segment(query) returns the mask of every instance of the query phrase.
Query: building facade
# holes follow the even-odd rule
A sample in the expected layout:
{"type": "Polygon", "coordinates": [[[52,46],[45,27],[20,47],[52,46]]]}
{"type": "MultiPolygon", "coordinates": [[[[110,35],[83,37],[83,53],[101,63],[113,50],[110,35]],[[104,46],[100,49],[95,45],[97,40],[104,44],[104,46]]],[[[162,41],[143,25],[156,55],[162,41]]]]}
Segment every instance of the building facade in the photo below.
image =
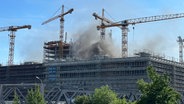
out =
{"type": "Polygon", "coordinates": [[[44,62],[47,62],[57,60],[65,59],[72,56],[72,48],[71,44],[65,42],[57,41],[48,41],[50,42],[45,42],[44,45],[43,50],[44,48],[44,62]]]}
{"type": "Polygon", "coordinates": [[[154,56],[147,53],[141,52],[136,55],[138,56],[123,58],[110,58],[102,56],[94,59],[88,60],[58,61],[46,62],[42,64],[21,65],[15,66],[4,66],[0,67],[0,74],[1,72],[0,80],[0,84],[35,83],[41,83],[36,77],[37,76],[42,80],[45,87],[45,96],[46,100],[50,102],[50,103],[54,101],[57,102],[64,100],[69,104],[71,103],[75,96],[83,94],[88,94],[93,93],[94,89],[106,85],[110,86],[110,88],[119,94],[119,97],[125,97],[131,100],[135,100],[140,97],[140,93],[138,89],[137,82],[140,79],[144,79],[145,81],[149,81],[147,74],[146,68],[149,66],[153,66],[156,71],[161,74],[165,73],[169,75],[171,79],[171,86],[172,86],[183,95],[184,93],[184,65],[176,61],[168,60],[163,57],[158,56],[154,56]]]}
{"type": "MultiPolygon", "coordinates": [[[[127,98],[131,100],[135,100],[139,98],[140,97],[140,93],[138,89],[137,82],[140,79],[144,79],[145,81],[149,81],[147,74],[146,68],[149,66],[153,66],[156,71],[161,74],[165,73],[169,75],[171,79],[171,86],[172,86],[183,95],[184,91],[184,79],[183,81],[184,73],[184,65],[178,62],[166,59],[162,57],[158,56],[154,56],[150,54],[142,52],[136,55],[139,55],[134,57],[120,58],[111,58],[101,57],[97,59],[89,60],[72,61],[68,62],[55,62],[45,63],[47,72],[46,75],[46,81],[56,83],[59,85],[61,85],[63,89],[68,89],[68,91],[73,91],[73,94],[77,93],[77,92],[82,90],[86,93],[88,93],[93,92],[95,88],[98,88],[104,85],[109,85],[112,90],[116,91],[119,95],[121,97],[125,96],[127,98]]],[[[72,100],[71,96],[75,96],[76,95],[72,95],[68,98],[72,100]]]]}
{"type": "Polygon", "coordinates": [[[44,69],[46,69],[44,65],[39,63],[27,62],[21,65],[5,66],[1,66],[0,69],[0,84],[13,84],[30,83],[40,83],[40,82],[37,78],[36,80],[36,76],[43,80],[45,79],[44,71],[45,72],[46,70],[44,69]]]}

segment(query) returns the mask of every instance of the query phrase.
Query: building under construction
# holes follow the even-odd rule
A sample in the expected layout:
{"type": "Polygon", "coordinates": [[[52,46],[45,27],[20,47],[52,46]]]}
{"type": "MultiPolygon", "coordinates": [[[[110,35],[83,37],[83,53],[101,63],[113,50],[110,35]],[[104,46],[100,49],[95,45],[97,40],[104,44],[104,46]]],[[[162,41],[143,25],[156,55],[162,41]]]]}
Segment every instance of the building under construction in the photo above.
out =
{"type": "MultiPolygon", "coordinates": [[[[41,24],[45,24],[60,17],[60,41],[52,41],[44,43],[44,63],[26,62],[24,64],[18,65],[0,66],[0,104],[5,104],[6,101],[12,101],[14,92],[15,91],[19,92],[17,94],[21,100],[21,104],[25,104],[26,93],[28,89],[34,88],[34,85],[41,85],[41,91],[44,96],[46,101],[50,104],[57,104],[63,101],[68,104],[72,104],[75,97],[79,95],[85,94],[87,95],[93,93],[95,89],[100,87],[104,85],[108,85],[113,91],[117,92],[119,97],[125,97],[130,100],[134,100],[139,99],[140,93],[138,89],[137,82],[139,79],[143,79],[148,82],[149,80],[146,70],[147,66],[153,66],[156,71],[161,74],[166,73],[170,76],[171,80],[171,86],[177,90],[183,97],[184,91],[184,65],[183,63],[168,59],[162,56],[152,54],[152,53],[143,51],[135,53],[136,56],[128,57],[128,25],[134,25],[140,23],[159,21],[164,20],[184,17],[184,14],[175,14],[155,16],[133,19],[125,20],[120,22],[114,23],[104,18],[99,17],[98,15],[94,14],[95,18],[101,19],[109,24],[102,23],[102,25],[97,27],[103,29],[107,27],[117,26],[122,29],[122,58],[115,58],[109,57],[99,53],[105,53],[104,51],[102,52],[103,46],[98,44],[102,44],[104,40],[92,44],[91,46],[94,49],[89,49],[90,47],[87,47],[83,50],[78,53],[85,54],[87,52],[91,52],[90,57],[85,59],[79,58],[75,58],[73,52],[78,50],[78,47],[74,50],[72,43],[63,42],[64,24],[64,15],[70,13],[74,10],[72,9],[64,13],[64,6],[62,6],[62,12],[61,14],[46,21],[41,24]]],[[[105,36],[101,39],[105,39],[105,36]]],[[[115,49],[110,51],[116,51],[115,49]]],[[[101,35],[105,35],[104,33],[101,35]]],[[[77,45],[81,46],[81,44],[77,45]]]]}
{"type": "MultiPolygon", "coordinates": [[[[165,58],[160,56],[151,54],[147,52],[138,52],[134,57],[120,58],[110,58],[101,56],[95,59],[85,60],[74,60],[66,61],[58,60],[46,62],[41,64],[28,62],[23,64],[24,65],[4,66],[0,67],[0,74],[1,72],[0,81],[1,86],[0,93],[2,97],[0,101],[3,104],[2,102],[12,99],[13,88],[20,89],[20,93],[21,91],[20,85],[37,83],[38,84],[44,84],[45,92],[45,99],[51,104],[54,102],[58,102],[63,101],[67,102],[67,104],[71,104],[73,99],[78,95],[85,94],[89,94],[93,92],[95,88],[99,88],[101,86],[106,85],[110,86],[110,88],[118,93],[120,97],[125,97],[130,100],[135,100],[140,97],[140,93],[137,86],[137,80],[142,79],[149,81],[146,70],[147,66],[153,66],[158,73],[166,73],[170,76],[171,80],[171,86],[172,86],[183,95],[184,91],[184,65],[178,62],[171,60],[165,58]],[[18,86],[12,85],[14,84],[21,84],[18,86]],[[37,77],[41,78],[38,81],[37,77]]],[[[23,101],[26,95],[19,93],[23,101]]]]}
{"type": "Polygon", "coordinates": [[[70,57],[72,57],[72,45],[69,44],[69,43],[58,41],[51,41],[49,42],[45,42],[44,45],[44,62],[52,61],[55,60],[66,59],[70,57]]]}

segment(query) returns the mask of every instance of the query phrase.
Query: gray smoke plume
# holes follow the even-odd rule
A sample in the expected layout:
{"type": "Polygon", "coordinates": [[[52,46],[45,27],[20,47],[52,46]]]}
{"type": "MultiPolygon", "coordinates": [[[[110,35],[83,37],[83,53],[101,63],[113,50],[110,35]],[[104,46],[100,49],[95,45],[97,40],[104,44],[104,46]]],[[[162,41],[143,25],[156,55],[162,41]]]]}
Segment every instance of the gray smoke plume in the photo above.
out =
{"type": "Polygon", "coordinates": [[[163,49],[161,48],[165,45],[163,44],[166,43],[163,36],[159,35],[154,36],[153,38],[149,38],[146,40],[145,41],[144,45],[143,43],[143,48],[146,49],[148,49],[152,51],[158,50],[163,49]]]}
{"type": "Polygon", "coordinates": [[[141,47],[138,48],[140,49],[144,49],[154,52],[161,54],[162,53],[166,50],[167,46],[167,44],[171,43],[163,37],[165,36],[162,36],[162,34],[157,34],[159,35],[155,35],[151,37],[147,37],[146,41],[145,39],[144,42],[141,43],[141,47]]]}
{"type": "Polygon", "coordinates": [[[82,32],[78,32],[79,35],[75,35],[76,38],[76,36],[78,37],[75,41],[73,46],[74,56],[77,57],[84,59],[88,59],[93,57],[97,55],[104,55],[110,57],[118,57],[119,55],[119,53],[117,53],[119,50],[119,48],[117,52],[117,49],[113,43],[112,39],[110,38],[109,37],[107,33],[105,34],[107,34],[105,38],[105,40],[101,40],[100,37],[100,32],[96,30],[96,25],[92,25],[87,28],[87,29],[82,32]]]}
{"type": "MultiPolygon", "coordinates": [[[[146,52],[150,53],[154,55],[158,55],[162,57],[163,55],[165,58],[165,54],[166,52],[171,50],[171,47],[168,48],[168,44],[172,43],[169,41],[171,40],[166,39],[162,33],[158,34],[160,33],[156,34],[152,36],[148,36],[144,39],[142,39],[144,40],[138,43],[134,45],[136,45],[136,48],[133,52],[132,50],[133,55],[135,53],[142,52],[146,52]]],[[[170,46],[172,46],[171,44],[170,46]]]]}

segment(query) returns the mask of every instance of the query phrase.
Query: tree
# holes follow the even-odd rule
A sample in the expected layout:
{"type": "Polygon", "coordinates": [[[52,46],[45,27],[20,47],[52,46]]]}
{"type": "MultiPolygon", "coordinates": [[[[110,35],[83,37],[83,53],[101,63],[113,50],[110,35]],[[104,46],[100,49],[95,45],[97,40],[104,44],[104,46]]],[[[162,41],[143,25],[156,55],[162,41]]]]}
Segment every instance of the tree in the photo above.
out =
{"type": "Polygon", "coordinates": [[[14,92],[14,96],[13,103],[11,104],[20,104],[20,101],[18,96],[15,90],[14,92]]]}
{"type": "Polygon", "coordinates": [[[75,99],[74,103],[77,104],[92,104],[91,97],[92,96],[88,96],[84,95],[85,96],[77,96],[75,99]]]}
{"type": "Polygon", "coordinates": [[[110,90],[108,86],[103,86],[100,88],[95,89],[95,90],[94,94],[88,96],[84,95],[85,96],[77,96],[75,99],[74,103],[77,104],[113,104],[114,101],[117,100],[117,96],[116,93],[111,90],[110,90]]]}
{"type": "Polygon", "coordinates": [[[125,98],[121,99],[119,99],[115,100],[112,104],[136,104],[136,102],[127,101],[127,99],[125,98]]]}
{"type": "Polygon", "coordinates": [[[84,95],[85,96],[77,96],[75,99],[74,103],[77,104],[133,104],[135,103],[127,102],[128,101],[124,98],[125,99],[120,99],[118,98],[116,93],[111,90],[108,86],[103,86],[100,88],[95,89],[95,90],[94,94],[92,94],[88,96],[84,95]]]}
{"type": "Polygon", "coordinates": [[[94,104],[112,104],[113,102],[117,100],[117,94],[111,90],[110,89],[108,86],[103,86],[100,88],[95,89],[95,91],[92,97],[93,103],[94,104]]]}
{"type": "Polygon", "coordinates": [[[45,101],[43,95],[40,93],[39,86],[36,86],[34,91],[33,89],[32,89],[28,91],[28,93],[26,97],[26,104],[45,104],[45,101]]]}
{"type": "Polygon", "coordinates": [[[170,86],[170,80],[168,76],[169,75],[163,74],[165,75],[160,75],[156,73],[156,72],[152,67],[148,67],[147,70],[148,74],[148,78],[149,76],[151,82],[148,82],[150,83],[144,81],[143,79],[138,81],[138,87],[141,92],[142,93],[141,98],[138,102],[137,104],[178,104],[180,99],[181,99],[181,95],[170,86]]]}

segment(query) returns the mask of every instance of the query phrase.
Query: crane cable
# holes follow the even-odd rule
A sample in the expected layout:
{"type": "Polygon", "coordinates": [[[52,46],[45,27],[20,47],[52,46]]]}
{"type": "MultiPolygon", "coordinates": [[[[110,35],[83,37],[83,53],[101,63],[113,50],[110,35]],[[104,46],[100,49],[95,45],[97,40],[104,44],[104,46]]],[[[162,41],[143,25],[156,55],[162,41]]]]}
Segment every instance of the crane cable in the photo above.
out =
{"type": "Polygon", "coordinates": [[[58,14],[58,11],[63,7],[59,7],[53,14],[53,15],[50,16],[52,17],[56,15],[57,12],[58,14]]]}
{"type": "Polygon", "coordinates": [[[109,13],[104,9],[105,13],[114,21],[116,20],[109,14],[111,13],[109,13]]]}

